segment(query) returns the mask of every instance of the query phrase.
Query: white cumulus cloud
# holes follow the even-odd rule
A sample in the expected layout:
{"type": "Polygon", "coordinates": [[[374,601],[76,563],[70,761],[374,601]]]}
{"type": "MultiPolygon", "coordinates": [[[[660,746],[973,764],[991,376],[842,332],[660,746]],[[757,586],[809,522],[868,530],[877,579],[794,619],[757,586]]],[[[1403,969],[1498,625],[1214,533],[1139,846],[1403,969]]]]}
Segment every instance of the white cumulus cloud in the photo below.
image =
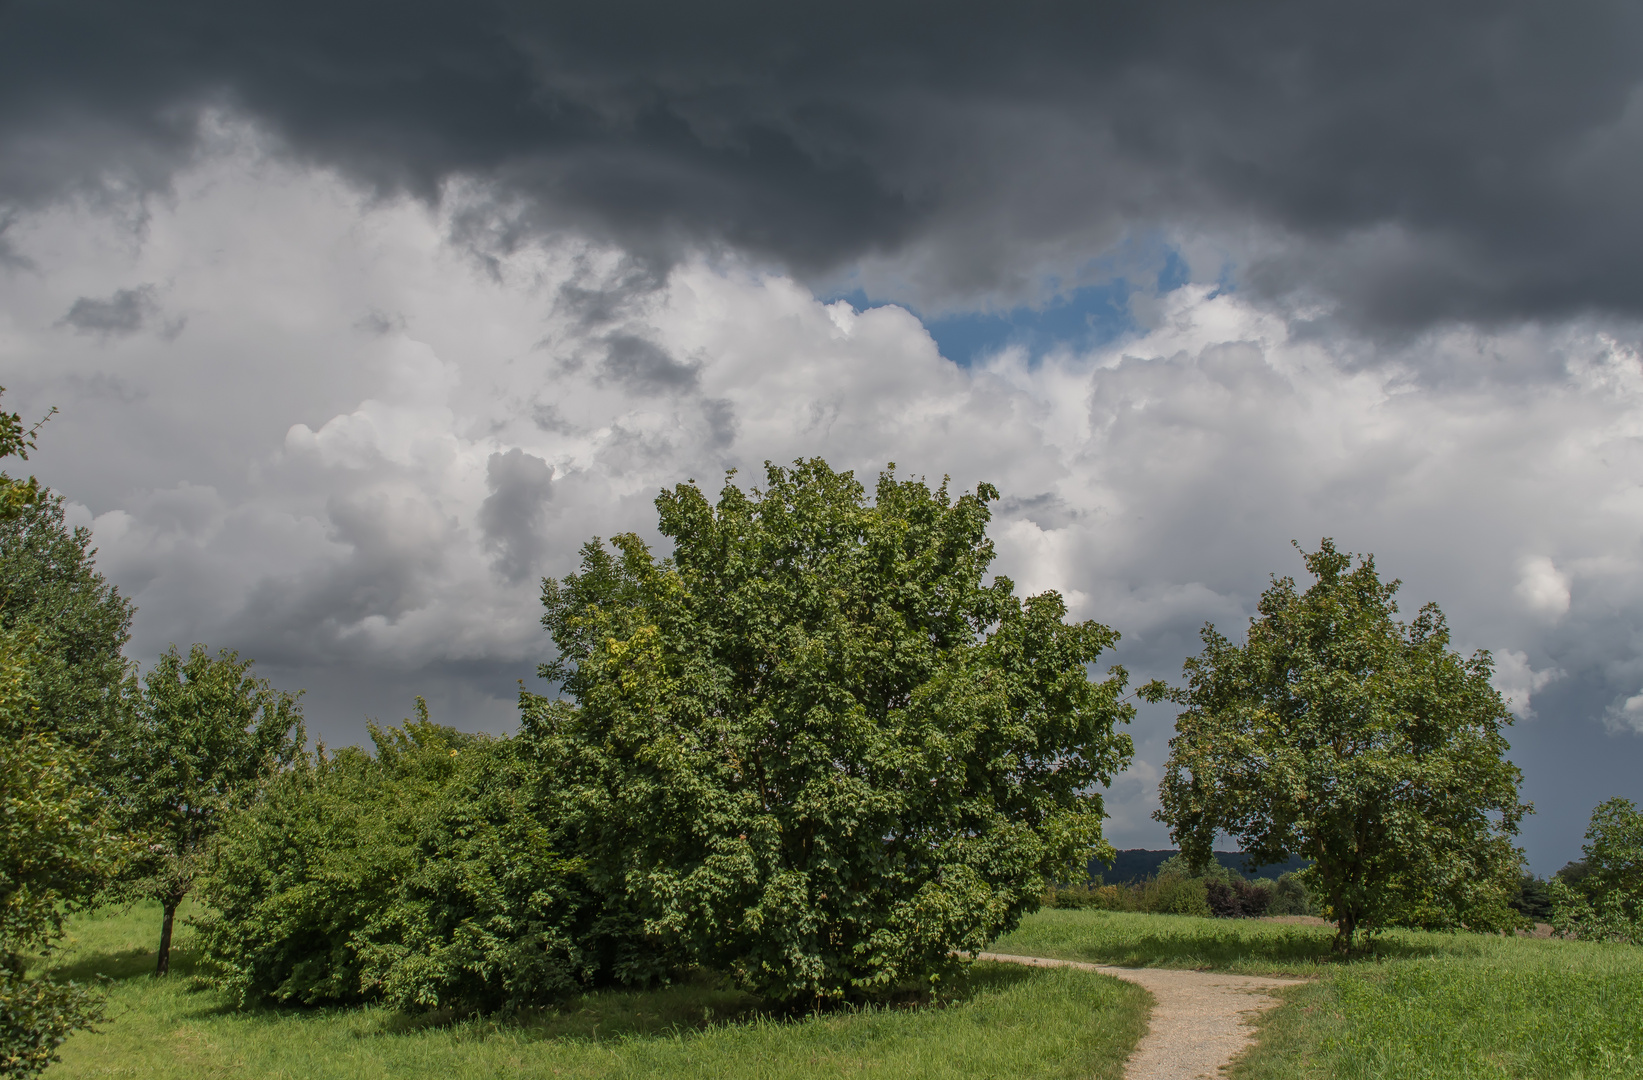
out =
{"type": "Polygon", "coordinates": [[[1571,599],[1569,576],[1559,571],[1551,559],[1543,555],[1523,560],[1520,577],[1515,589],[1517,595],[1531,611],[1553,618],[1561,617],[1569,611],[1571,599]]]}

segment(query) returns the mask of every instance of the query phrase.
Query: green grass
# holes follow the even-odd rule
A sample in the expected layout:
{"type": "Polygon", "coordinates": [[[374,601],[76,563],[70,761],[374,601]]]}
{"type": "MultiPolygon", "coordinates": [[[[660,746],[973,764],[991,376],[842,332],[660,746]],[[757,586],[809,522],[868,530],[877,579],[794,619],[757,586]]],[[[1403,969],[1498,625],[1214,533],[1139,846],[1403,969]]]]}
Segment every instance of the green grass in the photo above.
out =
{"type": "Polygon", "coordinates": [[[1333,928],[1239,920],[1068,909],[1047,909],[1027,918],[1018,930],[996,941],[988,951],[1126,966],[1216,969],[1245,973],[1317,975],[1319,962],[1327,960],[1333,928]]]}
{"type": "Polygon", "coordinates": [[[1260,1043],[1232,1072],[1240,1080],[1288,1080],[1393,1078],[1459,1080],[1506,1077],[1539,1080],[1622,1080],[1643,1077],[1643,950],[1632,946],[1476,937],[1481,946],[1472,953],[1342,966],[1318,983],[1287,992],[1285,1004],[1262,1018],[1260,1043]]]}
{"type": "Polygon", "coordinates": [[[1055,910],[1034,915],[1015,933],[995,943],[994,951],[1136,966],[1207,968],[1245,973],[1306,975],[1310,983],[1281,993],[1285,1003],[1261,1017],[1259,1044],[1232,1069],[1234,1080],[1462,1080],[1508,1078],[1527,1080],[1643,1080],[1643,949],[1632,946],[1395,930],[1377,939],[1376,956],[1339,963],[1327,955],[1332,928],[1174,916],[1055,910]]]}
{"type": "MultiPolygon", "coordinates": [[[[649,993],[599,992],[514,1022],[405,1016],[380,1009],[233,1010],[214,991],[191,989],[192,939],[182,929],[172,979],[150,979],[159,913],[142,909],[75,920],[70,947],[51,960],[57,971],[110,977],[111,1020],[101,1033],[73,1036],[52,1076],[191,1078],[200,1077],[700,1077],[721,1080],[812,1077],[1116,1077],[1144,1026],[1146,995],[1138,989],[1086,973],[977,964],[966,987],[946,1006],[850,1011],[800,1021],[767,1017],[752,999],[706,979],[649,993]]],[[[1643,1079],[1643,948],[1469,935],[1392,932],[1379,939],[1376,957],[1343,963],[1329,957],[1330,928],[1159,915],[1054,910],[1037,913],[994,951],[1118,964],[1305,975],[1309,984],[1282,993],[1284,1004],[1261,1017],[1259,1044],[1232,1069],[1233,1080],[1643,1079]]]]}
{"type": "Polygon", "coordinates": [[[191,934],[179,932],[170,979],[150,978],[159,912],[141,908],[82,917],[72,924],[70,945],[50,960],[53,969],[83,978],[100,973],[110,978],[110,1019],[99,1032],[74,1035],[48,1076],[187,1078],[239,1076],[309,1078],[444,1077],[698,1077],[722,1080],[816,1077],[1116,1077],[1145,1026],[1147,994],[1127,984],[1082,972],[976,964],[965,987],[943,1006],[852,1010],[797,1021],[760,1014],[756,1001],[706,979],[649,993],[599,992],[511,1022],[406,1016],[381,1009],[232,1009],[218,993],[194,987],[191,934]]]}

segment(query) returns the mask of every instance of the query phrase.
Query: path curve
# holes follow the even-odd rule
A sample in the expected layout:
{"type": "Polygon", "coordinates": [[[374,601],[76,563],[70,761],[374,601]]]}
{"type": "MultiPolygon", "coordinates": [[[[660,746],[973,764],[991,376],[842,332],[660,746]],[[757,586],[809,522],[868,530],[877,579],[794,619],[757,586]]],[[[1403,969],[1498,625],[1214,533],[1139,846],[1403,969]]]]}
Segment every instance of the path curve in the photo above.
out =
{"type": "Polygon", "coordinates": [[[1307,980],[1238,975],[1204,971],[1125,967],[983,952],[976,959],[1043,967],[1068,967],[1117,977],[1146,988],[1155,998],[1147,1032],[1125,1065],[1125,1080],[1197,1080],[1218,1077],[1220,1069],[1254,1040],[1253,1016],[1279,1003],[1270,990],[1301,984],[1307,980]]]}

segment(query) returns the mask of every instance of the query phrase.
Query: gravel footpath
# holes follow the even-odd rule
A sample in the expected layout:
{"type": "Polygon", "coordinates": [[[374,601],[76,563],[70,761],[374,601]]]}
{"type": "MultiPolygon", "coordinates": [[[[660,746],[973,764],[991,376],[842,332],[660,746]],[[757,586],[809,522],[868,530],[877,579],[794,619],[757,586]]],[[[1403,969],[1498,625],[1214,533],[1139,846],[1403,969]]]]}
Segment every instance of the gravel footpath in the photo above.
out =
{"type": "Polygon", "coordinates": [[[1156,1001],[1149,1017],[1149,1029],[1126,1064],[1125,1080],[1194,1080],[1217,1077],[1221,1068],[1253,1041],[1252,1016],[1279,1003],[1267,990],[1301,984],[1305,980],[1237,975],[1202,971],[1123,967],[981,952],[977,959],[1044,967],[1067,967],[1110,975],[1140,985],[1151,993],[1156,1001]]]}

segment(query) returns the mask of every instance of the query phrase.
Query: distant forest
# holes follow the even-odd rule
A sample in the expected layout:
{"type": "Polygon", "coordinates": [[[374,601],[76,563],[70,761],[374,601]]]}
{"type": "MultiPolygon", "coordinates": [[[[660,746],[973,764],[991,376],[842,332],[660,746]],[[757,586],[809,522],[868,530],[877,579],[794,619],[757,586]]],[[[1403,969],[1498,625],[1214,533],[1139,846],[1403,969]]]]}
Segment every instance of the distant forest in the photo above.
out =
{"type": "MultiPolygon", "coordinates": [[[[1114,862],[1109,866],[1096,859],[1090,860],[1087,870],[1091,880],[1098,880],[1107,884],[1120,884],[1153,877],[1165,861],[1178,854],[1177,850],[1128,849],[1117,852],[1114,862]]],[[[1285,862],[1247,869],[1245,865],[1245,856],[1239,852],[1215,851],[1213,856],[1224,867],[1251,880],[1262,878],[1276,879],[1282,874],[1301,870],[1311,865],[1310,860],[1294,857],[1285,862]]]]}

